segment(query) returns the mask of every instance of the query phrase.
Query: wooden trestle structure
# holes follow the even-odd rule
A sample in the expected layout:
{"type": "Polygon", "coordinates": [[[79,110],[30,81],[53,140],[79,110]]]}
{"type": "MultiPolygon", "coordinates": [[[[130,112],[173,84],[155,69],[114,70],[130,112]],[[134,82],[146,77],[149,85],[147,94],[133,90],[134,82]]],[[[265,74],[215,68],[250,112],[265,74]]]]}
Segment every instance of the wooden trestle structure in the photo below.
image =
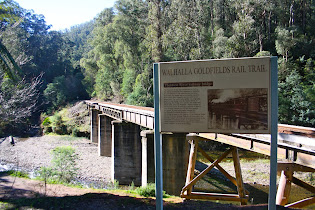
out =
{"type": "MultiPolygon", "coordinates": [[[[266,148],[268,143],[260,140],[254,139],[256,144],[256,148],[253,147],[253,142],[246,143],[245,139],[238,140],[231,136],[218,135],[218,138],[214,135],[196,134],[190,133],[186,137],[191,146],[190,149],[189,161],[185,185],[182,189],[180,196],[185,199],[201,199],[214,200],[235,201],[240,202],[241,205],[246,205],[249,197],[249,192],[245,189],[242,176],[238,151],[238,147],[268,155],[268,148],[266,148]],[[237,187],[237,194],[210,193],[198,192],[193,192],[193,186],[207,174],[207,173],[215,167],[228,179],[237,187]],[[216,160],[212,158],[203,150],[198,145],[198,141],[213,140],[220,142],[227,143],[231,147],[226,151],[216,160]],[[213,163],[196,176],[194,176],[195,164],[196,164],[197,152],[199,152],[208,160],[213,163]],[[230,154],[232,154],[235,172],[235,177],[232,176],[219,165],[220,162],[230,154]]],[[[308,150],[304,150],[301,148],[295,148],[294,146],[278,144],[283,148],[279,149],[278,157],[285,159],[285,154],[292,150],[296,153],[300,152],[300,155],[304,155],[307,161],[305,165],[298,162],[293,162],[293,160],[285,162],[278,162],[278,174],[280,177],[276,200],[276,204],[279,205],[292,208],[303,208],[310,205],[315,204],[315,196],[301,200],[290,204],[288,204],[291,188],[291,184],[293,183],[315,194],[315,187],[295,177],[294,176],[294,172],[315,172],[314,164],[313,164],[314,151],[308,150]]]]}
{"type": "Polygon", "coordinates": [[[232,146],[227,150],[216,160],[212,159],[203,149],[198,146],[198,142],[201,138],[197,135],[191,134],[188,136],[189,142],[191,146],[189,158],[189,162],[186,179],[186,183],[181,192],[181,197],[187,199],[197,199],[218,200],[233,201],[237,201],[241,203],[241,205],[246,205],[249,197],[249,192],[245,189],[243,181],[242,176],[238,151],[237,147],[232,146]],[[209,193],[197,192],[192,192],[193,186],[213,168],[215,167],[227,178],[237,187],[238,194],[209,193]],[[194,176],[194,172],[197,155],[198,150],[207,160],[209,160],[212,164],[195,177],[194,176]],[[218,164],[231,153],[232,155],[234,164],[235,174],[235,178],[231,175],[218,164]]]}

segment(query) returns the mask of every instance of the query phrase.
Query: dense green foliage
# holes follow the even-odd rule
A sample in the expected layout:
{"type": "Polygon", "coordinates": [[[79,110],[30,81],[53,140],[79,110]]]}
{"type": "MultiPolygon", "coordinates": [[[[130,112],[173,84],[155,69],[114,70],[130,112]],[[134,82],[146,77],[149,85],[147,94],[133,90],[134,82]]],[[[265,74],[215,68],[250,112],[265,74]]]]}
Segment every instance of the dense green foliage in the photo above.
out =
{"type": "Polygon", "coordinates": [[[80,102],[65,108],[59,111],[56,111],[53,116],[48,116],[42,113],[41,119],[42,117],[42,122],[41,126],[44,134],[53,133],[61,135],[69,135],[82,137],[83,136],[88,137],[90,128],[90,119],[88,115],[88,109],[86,109],[86,105],[82,102],[80,102]]]}
{"type": "Polygon", "coordinates": [[[314,126],[314,87],[315,32],[313,28],[315,21],[315,2],[311,0],[302,1],[298,0],[284,2],[279,0],[266,1],[250,0],[239,0],[235,1],[221,0],[194,0],[190,1],[170,0],[154,0],[150,1],[134,0],[118,0],[113,9],[106,9],[96,17],[93,36],[89,39],[92,47],[88,54],[81,60],[81,64],[84,69],[85,81],[89,95],[100,99],[122,101],[127,103],[145,106],[152,106],[152,62],[179,60],[186,60],[237,57],[245,57],[271,55],[279,56],[279,119],[281,123],[309,126],[314,126]]]}
{"type": "Polygon", "coordinates": [[[54,115],[55,111],[73,101],[91,98],[144,106],[153,106],[152,63],[163,61],[186,60],[273,55],[279,57],[279,122],[314,127],[315,121],[314,105],[315,37],[313,27],[315,23],[315,0],[296,0],[290,1],[268,0],[193,0],[189,1],[173,0],[117,0],[113,8],[106,8],[91,21],[63,31],[54,31],[46,24],[44,16],[22,8],[13,0],[5,0],[0,3],[0,136],[23,130],[29,129],[31,124],[36,124],[42,111],[54,115]],[[21,95],[27,96],[19,100],[21,95]]]}

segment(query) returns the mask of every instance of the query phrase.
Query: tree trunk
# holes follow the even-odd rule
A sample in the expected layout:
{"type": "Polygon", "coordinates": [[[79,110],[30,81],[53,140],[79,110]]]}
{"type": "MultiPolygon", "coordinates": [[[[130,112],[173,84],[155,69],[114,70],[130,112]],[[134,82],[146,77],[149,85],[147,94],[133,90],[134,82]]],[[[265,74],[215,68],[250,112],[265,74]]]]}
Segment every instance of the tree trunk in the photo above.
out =
{"type": "Polygon", "coordinates": [[[162,35],[161,24],[161,0],[152,0],[151,3],[151,15],[152,35],[152,55],[154,62],[158,62],[162,61],[162,43],[161,39],[162,35]]]}

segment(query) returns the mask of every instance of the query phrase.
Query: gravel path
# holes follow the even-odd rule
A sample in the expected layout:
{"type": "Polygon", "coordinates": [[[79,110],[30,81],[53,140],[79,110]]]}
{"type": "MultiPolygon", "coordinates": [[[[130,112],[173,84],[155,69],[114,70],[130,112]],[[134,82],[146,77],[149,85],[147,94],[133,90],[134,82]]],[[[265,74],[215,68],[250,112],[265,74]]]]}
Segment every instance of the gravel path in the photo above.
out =
{"type": "Polygon", "coordinates": [[[77,138],[66,136],[48,136],[35,137],[24,139],[15,138],[15,146],[11,145],[8,138],[0,140],[0,170],[5,166],[18,167],[21,169],[29,171],[33,171],[43,166],[49,167],[52,157],[51,150],[59,146],[72,146],[78,155],[77,167],[79,167],[78,174],[78,179],[89,181],[95,181],[110,182],[111,157],[100,157],[98,154],[97,144],[91,142],[85,138],[77,138]]]}

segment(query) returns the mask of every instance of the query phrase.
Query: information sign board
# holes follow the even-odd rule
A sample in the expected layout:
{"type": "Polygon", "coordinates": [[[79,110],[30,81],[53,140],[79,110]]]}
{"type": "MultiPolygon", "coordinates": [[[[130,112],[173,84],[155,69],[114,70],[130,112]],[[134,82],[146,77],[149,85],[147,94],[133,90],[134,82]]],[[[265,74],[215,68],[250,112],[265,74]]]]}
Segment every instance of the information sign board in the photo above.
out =
{"type": "Polygon", "coordinates": [[[250,58],[230,59],[210,60],[188,61],[159,63],[159,76],[160,132],[206,132],[229,133],[270,133],[270,57],[262,57],[258,58],[250,58]]]}

